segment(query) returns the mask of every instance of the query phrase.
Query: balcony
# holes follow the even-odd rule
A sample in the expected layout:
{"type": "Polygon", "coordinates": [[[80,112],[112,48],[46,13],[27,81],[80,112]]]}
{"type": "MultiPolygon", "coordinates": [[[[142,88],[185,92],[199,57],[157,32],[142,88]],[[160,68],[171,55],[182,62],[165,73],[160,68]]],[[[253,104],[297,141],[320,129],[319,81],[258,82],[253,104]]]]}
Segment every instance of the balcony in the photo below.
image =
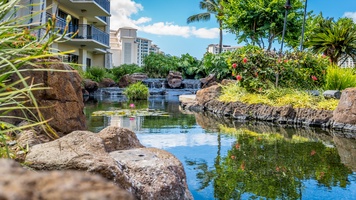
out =
{"type": "Polygon", "coordinates": [[[110,1],[108,0],[61,0],[61,5],[65,6],[68,11],[69,9],[71,13],[76,13],[81,15],[85,17],[96,16],[110,16],[110,1]]]}
{"type": "MultiPolygon", "coordinates": [[[[103,31],[92,25],[83,24],[77,25],[73,25],[70,23],[68,27],[68,31],[67,32],[69,38],[71,35],[79,30],[79,33],[73,37],[73,38],[68,41],[66,41],[66,43],[74,46],[85,46],[88,50],[98,48],[109,48],[109,34],[103,31]]],[[[66,25],[66,20],[58,17],[56,19],[56,30],[58,34],[62,34],[66,25]]],[[[51,18],[51,14],[47,13],[47,19],[51,18]]]]}
{"type": "MultiPolygon", "coordinates": [[[[86,40],[94,40],[94,41],[104,45],[107,47],[109,47],[109,34],[99,29],[92,25],[81,24],[76,27],[79,29],[79,33],[72,39],[75,40],[79,39],[86,40]]],[[[96,48],[98,48],[97,46],[96,48]]]]}

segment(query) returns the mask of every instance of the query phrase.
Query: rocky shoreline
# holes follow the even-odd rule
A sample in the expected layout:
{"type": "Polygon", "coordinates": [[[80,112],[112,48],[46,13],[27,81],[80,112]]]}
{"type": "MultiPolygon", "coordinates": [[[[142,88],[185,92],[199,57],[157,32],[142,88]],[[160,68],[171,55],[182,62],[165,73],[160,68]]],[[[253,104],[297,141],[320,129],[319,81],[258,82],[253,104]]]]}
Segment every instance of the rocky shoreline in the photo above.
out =
{"type": "Polygon", "coordinates": [[[255,120],[297,126],[303,126],[327,128],[337,131],[343,132],[347,132],[347,137],[356,137],[356,104],[354,104],[356,97],[356,88],[349,88],[343,91],[338,106],[334,111],[326,110],[318,110],[306,108],[294,108],[290,106],[275,107],[261,104],[251,104],[251,105],[240,102],[230,102],[226,103],[216,100],[219,95],[220,95],[222,87],[219,85],[214,85],[200,90],[199,90],[195,96],[191,95],[179,97],[182,109],[198,112],[209,112],[214,114],[231,118],[235,120],[255,120]]]}

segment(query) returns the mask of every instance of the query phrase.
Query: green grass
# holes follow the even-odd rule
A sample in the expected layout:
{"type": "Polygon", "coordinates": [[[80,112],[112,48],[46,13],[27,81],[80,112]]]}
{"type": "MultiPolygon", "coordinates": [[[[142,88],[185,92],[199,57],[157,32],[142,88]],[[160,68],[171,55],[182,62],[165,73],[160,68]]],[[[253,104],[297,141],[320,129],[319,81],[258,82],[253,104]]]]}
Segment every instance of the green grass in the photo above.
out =
{"type": "Polygon", "coordinates": [[[339,101],[334,99],[326,99],[322,96],[314,96],[304,91],[297,90],[288,88],[278,88],[262,91],[259,93],[248,93],[245,89],[240,87],[236,84],[229,84],[231,85],[221,86],[223,87],[221,96],[219,98],[220,101],[225,102],[234,102],[238,101],[249,104],[262,104],[279,107],[289,105],[295,108],[311,108],[321,110],[333,110],[336,108],[339,101]]]}

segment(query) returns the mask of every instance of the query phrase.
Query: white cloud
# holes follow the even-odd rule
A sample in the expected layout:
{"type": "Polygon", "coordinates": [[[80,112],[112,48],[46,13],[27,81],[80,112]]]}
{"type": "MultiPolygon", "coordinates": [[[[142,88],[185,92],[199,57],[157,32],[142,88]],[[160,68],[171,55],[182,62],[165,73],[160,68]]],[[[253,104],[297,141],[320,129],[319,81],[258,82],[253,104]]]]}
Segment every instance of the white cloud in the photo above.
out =
{"type": "Polygon", "coordinates": [[[111,2],[111,29],[116,30],[121,27],[130,27],[135,28],[141,31],[152,34],[161,35],[180,36],[186,38],[190,37],[194,37],[208,39],[213,39],[218,38],[219,34],[219,28],[213,28],[209,29],[205,28],[197,28],[193,26],[182,26],[167,22],[158,22],[151,24],[146,25],[153,20],[148,17],[142,17],[136,20],[135,20],[130,17],[134,14],[136,14],[144,9],[142,5],[137,3],[132,0],[116,0],[111,2]]]}
{"type": "Polygon", "coordinates": [[[195,27],[193,27],[191,32],[193,33],[191,34],[199,38],[212,39],[218,38],[219,36],[219,29],[217,28],[206,29],[206,28],[195,29],[195,27]]]}
{"type": "Polygon", "coordinates": [[[343,16],[343,17],[347,17],[353,19],[354,22],[356,22],[356,12],[345,12],[343,16]]]}
{"type": "Polygon", "coordinates": [[[144,32],[159,35],[166,35],[177,36],[181,36],[186,38],[190,36],[191,28],[188,26],[181,26],[175,25],[171,23],[158,22],[151,25],[148,25],[140,27],[139,30],[144,32]]]}
{"type": "Polygon", "coordinates": [[[142,10],[143,10],[143,6],[131,0],[114,0],[116,1],[111,1],[111,29],[115,30],[121,27],[127,26],[135,28],[138,28],[136,24],[138,23],[139,24],[140,22],[146,20],[147,22],[149,18],[145,19],[140,19],[136,21],[131,19],[130,16],[137,13],[142,10]]]}

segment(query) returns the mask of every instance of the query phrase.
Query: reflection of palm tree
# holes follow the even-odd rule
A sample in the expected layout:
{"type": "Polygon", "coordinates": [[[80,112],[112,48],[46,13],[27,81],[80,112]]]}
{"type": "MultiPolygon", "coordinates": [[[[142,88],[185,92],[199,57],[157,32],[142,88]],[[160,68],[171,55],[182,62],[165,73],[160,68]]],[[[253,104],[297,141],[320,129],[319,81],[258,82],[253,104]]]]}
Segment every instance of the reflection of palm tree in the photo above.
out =
{"type": "Polygon", "coordinates": [[[187,23],[203,21],[209,21],[212,13],[213,14],[216,16],[216,17],[219,24],[219,49],[219,53],[223,52],[222,51],[222,20],[217,17],[222,16],[223,12],[222,13],[223,9],[220,3],[223,0],[202,0],[200,3],[200,8],[204,10],[206,10],[206,12],[193,15],[189,17],[188,16],[187,23]]]}
{"type": "Polygon", "coordinates": [[[185,163],[189,166],[196,166],[196,169],[199,170],[199,171],[196,176],[199,181],[200,187],[199,186],[198,190],[203,190],[210,185],[210,182],[215,179],[216,174],[215,170],[209,170],[209,168],[207,162],[204,160],[195,161],[197,160],[191,160],[187,159],[185,163]]]}

